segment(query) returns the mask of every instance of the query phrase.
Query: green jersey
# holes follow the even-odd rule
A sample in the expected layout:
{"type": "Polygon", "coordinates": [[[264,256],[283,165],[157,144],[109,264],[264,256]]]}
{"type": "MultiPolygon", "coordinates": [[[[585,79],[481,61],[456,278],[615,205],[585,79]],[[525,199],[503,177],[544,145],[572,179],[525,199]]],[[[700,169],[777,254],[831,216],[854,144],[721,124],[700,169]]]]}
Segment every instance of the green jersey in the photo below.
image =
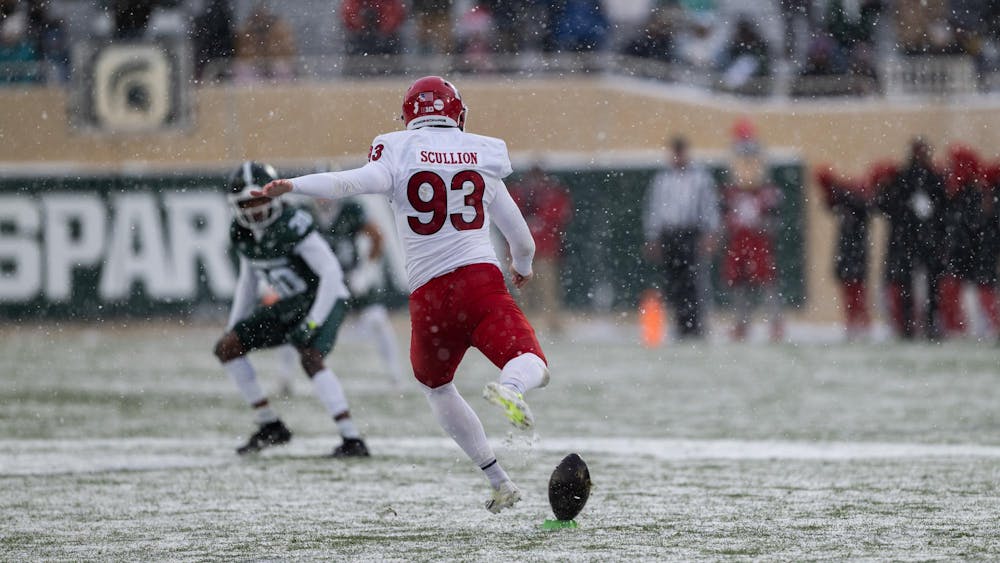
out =
{"type": "Polygon", "coordinates": [[[315,230],[314,220],[310,214],[304,210],[292,207],[286,207],[278,219],[261,231],[254,232],[233,221],[230,232],[231,242],[238,254],[247,260],[250,267],[278,293],[282,299],[300,295],[315,295],[319,282],[319,276],[294,249],[307,236],[315,230]]]}

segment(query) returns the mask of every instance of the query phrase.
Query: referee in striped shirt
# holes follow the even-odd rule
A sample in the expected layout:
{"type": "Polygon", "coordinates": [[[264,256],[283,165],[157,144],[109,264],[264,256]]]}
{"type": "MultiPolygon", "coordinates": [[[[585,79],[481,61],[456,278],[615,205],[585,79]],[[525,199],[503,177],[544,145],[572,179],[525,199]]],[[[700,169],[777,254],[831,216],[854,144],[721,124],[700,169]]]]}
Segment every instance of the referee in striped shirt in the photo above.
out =
{"type": "Polygon", "coordinates": [[[663,288],[667,302],[673,312],[678,338],[696,338],[704,335],[704,302],[708,297],[704,266],[714,251],[720,224],[719,201],[715,182],[707,169],[690,161],[687,140],[683,137],[676,137],[668,143],[672,153],[672,165],[656,174],[647,191],[643,225],[645,241],[644,256],[655,267],[663,279],[663,288]]]}

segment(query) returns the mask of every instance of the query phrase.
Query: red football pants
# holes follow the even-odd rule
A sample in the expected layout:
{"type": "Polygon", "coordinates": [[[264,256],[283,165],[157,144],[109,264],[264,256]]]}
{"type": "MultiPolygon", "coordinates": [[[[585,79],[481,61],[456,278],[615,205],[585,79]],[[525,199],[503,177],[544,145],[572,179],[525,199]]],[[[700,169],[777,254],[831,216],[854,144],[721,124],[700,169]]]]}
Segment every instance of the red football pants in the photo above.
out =
{"type": "Polygon", "coordinates": [[[458,366],[469,347],[476,347],[499,368],[521,354],[532,353],[545,360],[534,331],[506,288],[502,273],[493,264],[471,264],[431,280],[411,294],[409,301],[411,321],[411,361],[416,379],[428,387],[435,388],[451,382],[458,366]]]}

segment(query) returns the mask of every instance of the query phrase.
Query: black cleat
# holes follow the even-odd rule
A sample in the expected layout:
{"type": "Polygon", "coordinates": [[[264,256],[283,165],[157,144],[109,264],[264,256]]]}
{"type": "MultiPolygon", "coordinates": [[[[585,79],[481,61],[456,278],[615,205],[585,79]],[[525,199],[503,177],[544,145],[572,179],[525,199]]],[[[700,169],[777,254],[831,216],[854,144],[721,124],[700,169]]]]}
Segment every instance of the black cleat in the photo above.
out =
{"type": "Polygon", "coordinates": [[[263,449],[272,446],[284,444],[290,441],[292,434],[282,421],[278,420],[261,425],[256,433],[249,439],[247,443],[236,450],[239,455],[244,455],[258,452],[263,449]]]}
{"type": "Polygon", "coordinates": [[[349,439],[345,438],[342,444],[334,449],[331,455],[334,458],[359,457],[369,457],[370,453],[364,441],[359,438],[355,438],[349,439]]]}

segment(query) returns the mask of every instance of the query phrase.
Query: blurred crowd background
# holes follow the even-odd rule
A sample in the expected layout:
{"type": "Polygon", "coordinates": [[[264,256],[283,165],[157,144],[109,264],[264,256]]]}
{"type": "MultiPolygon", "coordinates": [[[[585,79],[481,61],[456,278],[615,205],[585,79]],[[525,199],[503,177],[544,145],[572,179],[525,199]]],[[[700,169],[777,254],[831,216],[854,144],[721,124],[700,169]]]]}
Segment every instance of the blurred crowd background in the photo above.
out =
{"type": "Polygon", "coordinates": [[[624,68],[633,74],[748,95],[829,96],[883,94],[895,88],[944,89],[950,91],[982,91],[1000,88],[1000,2],[991,0],[633,0],[294,0],[0,0],[0,82],[68,80],[72,45],[87,39],[190,38],[196,78],[206,81],[288,80],[293,78],[396,74],[426,66],[426,72],[519,73],[535,74],[576,69],[624,68]]]}

